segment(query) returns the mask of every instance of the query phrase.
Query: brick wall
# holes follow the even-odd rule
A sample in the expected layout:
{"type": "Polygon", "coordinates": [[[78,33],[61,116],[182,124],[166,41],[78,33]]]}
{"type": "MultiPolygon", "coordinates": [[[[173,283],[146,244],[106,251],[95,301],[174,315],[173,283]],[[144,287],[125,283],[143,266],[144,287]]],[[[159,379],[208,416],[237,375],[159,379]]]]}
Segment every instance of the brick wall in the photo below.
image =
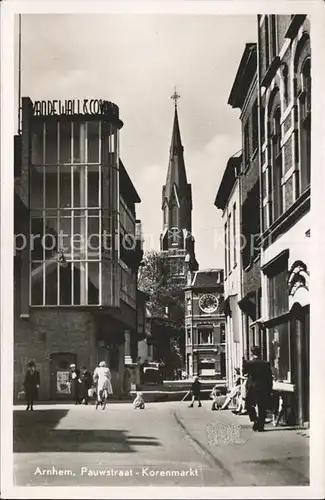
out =
{"type": "Polygon", "coordinates": [[[249,192],[254,186],[259,177],[259,159],[258,154],[257,154],[245,174],[242,178],[242,203],[245,201],[249,192]]]}
{"type": "Polygon", "coordinates": [[[41,383],[39,394],[39,400],[50,400],[51,379],[50,364],[50,354],[65,352],[76,354],[77,364],[86,366],[92,371],[97,363],[97,346],[95,325],[91,313],[82,311],[70,310],[46,310],[31,310],[30,319],[21,319],[16,316],[14,338],[15,342],[14,363],[14,394],[16,395],[21,388],[28,361],[34,360],[40,373],[41,383]]]}

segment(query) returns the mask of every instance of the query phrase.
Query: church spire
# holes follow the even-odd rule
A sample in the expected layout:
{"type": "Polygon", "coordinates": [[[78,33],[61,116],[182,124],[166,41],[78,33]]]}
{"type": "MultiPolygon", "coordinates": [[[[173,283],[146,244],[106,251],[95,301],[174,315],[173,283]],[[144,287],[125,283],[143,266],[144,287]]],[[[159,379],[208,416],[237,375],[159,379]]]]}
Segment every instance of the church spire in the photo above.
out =
{"type": "Polygon", "coordinates": [[[182,144],[178,117],[177,102],[180,98],[180,96],[175,89],[174,93],[171,97],[175,105],[173,126],[170,150],[169,162],[166,181],[164,196],[167,200],[170,200],[175,185],[182,197],[187,194],[188,187],[184,159],[183,155],[184,149],[182,144]]]}
{"type": "Polygon", "coordinates": [[[161,250],[169,253],[173,261],[176,257],[184,267],[189,266],[193,268],[197,268],[197,263],[195,259],[194,244],[194,239],[192,235],[192,198],[191,185],[187,181],[184,157],[184,149],[182,144],[178,116],[177,103],[180,97],[175,88],[174,94],[170,97],[174,102],[174,117],[169,159],[166,182],[162,189],[163,231],[161,235],[161,250]],[[185,257],[188,259],[185,264],[185,257]]]}

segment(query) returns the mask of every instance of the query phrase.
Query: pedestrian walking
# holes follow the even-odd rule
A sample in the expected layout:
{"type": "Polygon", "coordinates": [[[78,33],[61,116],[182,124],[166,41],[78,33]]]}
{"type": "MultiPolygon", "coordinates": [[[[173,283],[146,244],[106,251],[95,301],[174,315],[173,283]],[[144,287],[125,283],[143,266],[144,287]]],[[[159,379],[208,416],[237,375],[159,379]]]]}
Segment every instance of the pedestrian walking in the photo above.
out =
{"type": "Polygon", "coordinates": [[[259,432],[264,431],[266,412],[272,390],[273,379],[270,364],[266,361],[261,359],[261,350],[257,345],[251,348],[252,359],[246,362],[244,368],[244,373],[247,374],[246,395],[246,408],[250,419],[253,424],[253,430],[259,432]],[[256,405],[258,410],[258,416],[256,413],[256,405]]]}
{"type": "Polygon", "coordinates": [[[40,375],[36,368],[36,364],[32,361],[28,363],[28,368],[25,377],[24,383],[24,387],[25,395],[27,403],[26,411],[31,410],[29,411],[34,411],[33,405],[35,400],[37,400],[38,394],[38,390],[40,386],[40,375]]]}
{"type": "Polygon", "coordinates": [[[97,387],[97,394],[96,411],[100,404],[103,410],[104,410],[106,406],[107,398],[108,395],[113,393],[111,382],[111,373],[105,361],[101,361],[98,366],[95,370],[93,376],[93,380],[97,387]]]}
{"type": "Polygon", "coordinates": [[[80,371],[76,366],[74,363],[70,365],[69,380],[69,382],[71,389],[72,394],[76,405],[80,404],[81,402],[81,386],[82,382],[80,376],[80,371]]]}
{"type": "Polygon", "coordinates": [[[82,400],[82,404],[88,405],[89,397],[89,389],[91,389],[93,381],[91,373],[88,371],[86,367],[81,367],[81,377],[80,375],[81,383],[81,391],[80,395],[82,400]]]}
{"type": "Polygon", "coordinates": [[[191,409],[194,405],[195,400],[198,401],[198,407],[200,407],[202,406],[200,397],[201,389],[201,383],[198,376],[195,376],[194,378],[194,382],[193,382],[191,387],[192,401],[189,406],[191,409]]]}

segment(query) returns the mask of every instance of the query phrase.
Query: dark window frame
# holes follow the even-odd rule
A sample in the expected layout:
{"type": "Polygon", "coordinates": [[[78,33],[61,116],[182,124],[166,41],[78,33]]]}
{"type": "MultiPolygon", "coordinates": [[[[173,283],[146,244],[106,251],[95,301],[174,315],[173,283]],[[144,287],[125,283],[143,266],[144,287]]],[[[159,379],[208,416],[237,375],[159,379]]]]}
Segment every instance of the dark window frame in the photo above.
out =
{"type": "Polygon", "coordinates": [[[298,97],[299,111],[299,161],[300,165],[299,172],[299,180],[300,194],[306,191],[310,185],[311,179],[311,86],[310,63],[310,57],[307,57],[301,67],[301,72],[300,76],[302,84],[302,88],[298,97]]]}
{"type": "Polygon", "coordinates": [[[244,145],[244,161],[245,167],[246,169],[249,165],[250,161],[250,143],[249,124],[249,118],[247,118],[246,122],[245,122],[243,131],[244,145]]]}
{"type": "Polygon", "coordinates": [[[253,104],[252,111],[252,152],[254,155],[254,153],[258,148],[258,104],[257,99],[256,99],[253,104]]]}
{"type": "Polygon", "coordinates": [[[272,115],[271,144],[272,170],[272,217],[273,221],[277,220],[281,216],[284,211],[284,201],[282,184],[283,170],[281,139],[281,109],[279,104],[275,109],[272,115]]]}
{"type": "Polygon", "coordinates": [[[228,222],[226,221],[224,225],[224,237],[225,255],[225,275],[227,278],[228,274],[228,222]]]}
{"type": "Polygon", "coordinates": [[[236,228],[236,212],[237,206],[236,208],[236,203],[234,203],[233,208],[233,220],[232,224],[233,232],[233,267],[235,268],[237,265],[237,247],[236,228]]]}

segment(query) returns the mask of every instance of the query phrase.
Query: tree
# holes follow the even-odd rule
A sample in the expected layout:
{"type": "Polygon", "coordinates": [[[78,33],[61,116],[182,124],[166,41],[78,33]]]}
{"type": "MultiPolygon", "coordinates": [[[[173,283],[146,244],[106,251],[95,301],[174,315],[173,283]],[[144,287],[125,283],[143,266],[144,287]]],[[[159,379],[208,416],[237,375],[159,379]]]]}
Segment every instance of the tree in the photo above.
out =
{"type": "Polygon", "coordinates": [[[163,359],[170,370],[182,366],[182,354],[181,349],[184,343],[184,296],[183,285],[175,281],[171,274],[170,261],[164,254],[151,250],[146,253],[143,260],[143,266],[139,269],[138,285],[139,289],[148,294],[149,298],[147,306],[152,318],[152,323],[156,328],[156,342],[165,348],[161,348],[164,357],[169,359],[163,359]]]}

